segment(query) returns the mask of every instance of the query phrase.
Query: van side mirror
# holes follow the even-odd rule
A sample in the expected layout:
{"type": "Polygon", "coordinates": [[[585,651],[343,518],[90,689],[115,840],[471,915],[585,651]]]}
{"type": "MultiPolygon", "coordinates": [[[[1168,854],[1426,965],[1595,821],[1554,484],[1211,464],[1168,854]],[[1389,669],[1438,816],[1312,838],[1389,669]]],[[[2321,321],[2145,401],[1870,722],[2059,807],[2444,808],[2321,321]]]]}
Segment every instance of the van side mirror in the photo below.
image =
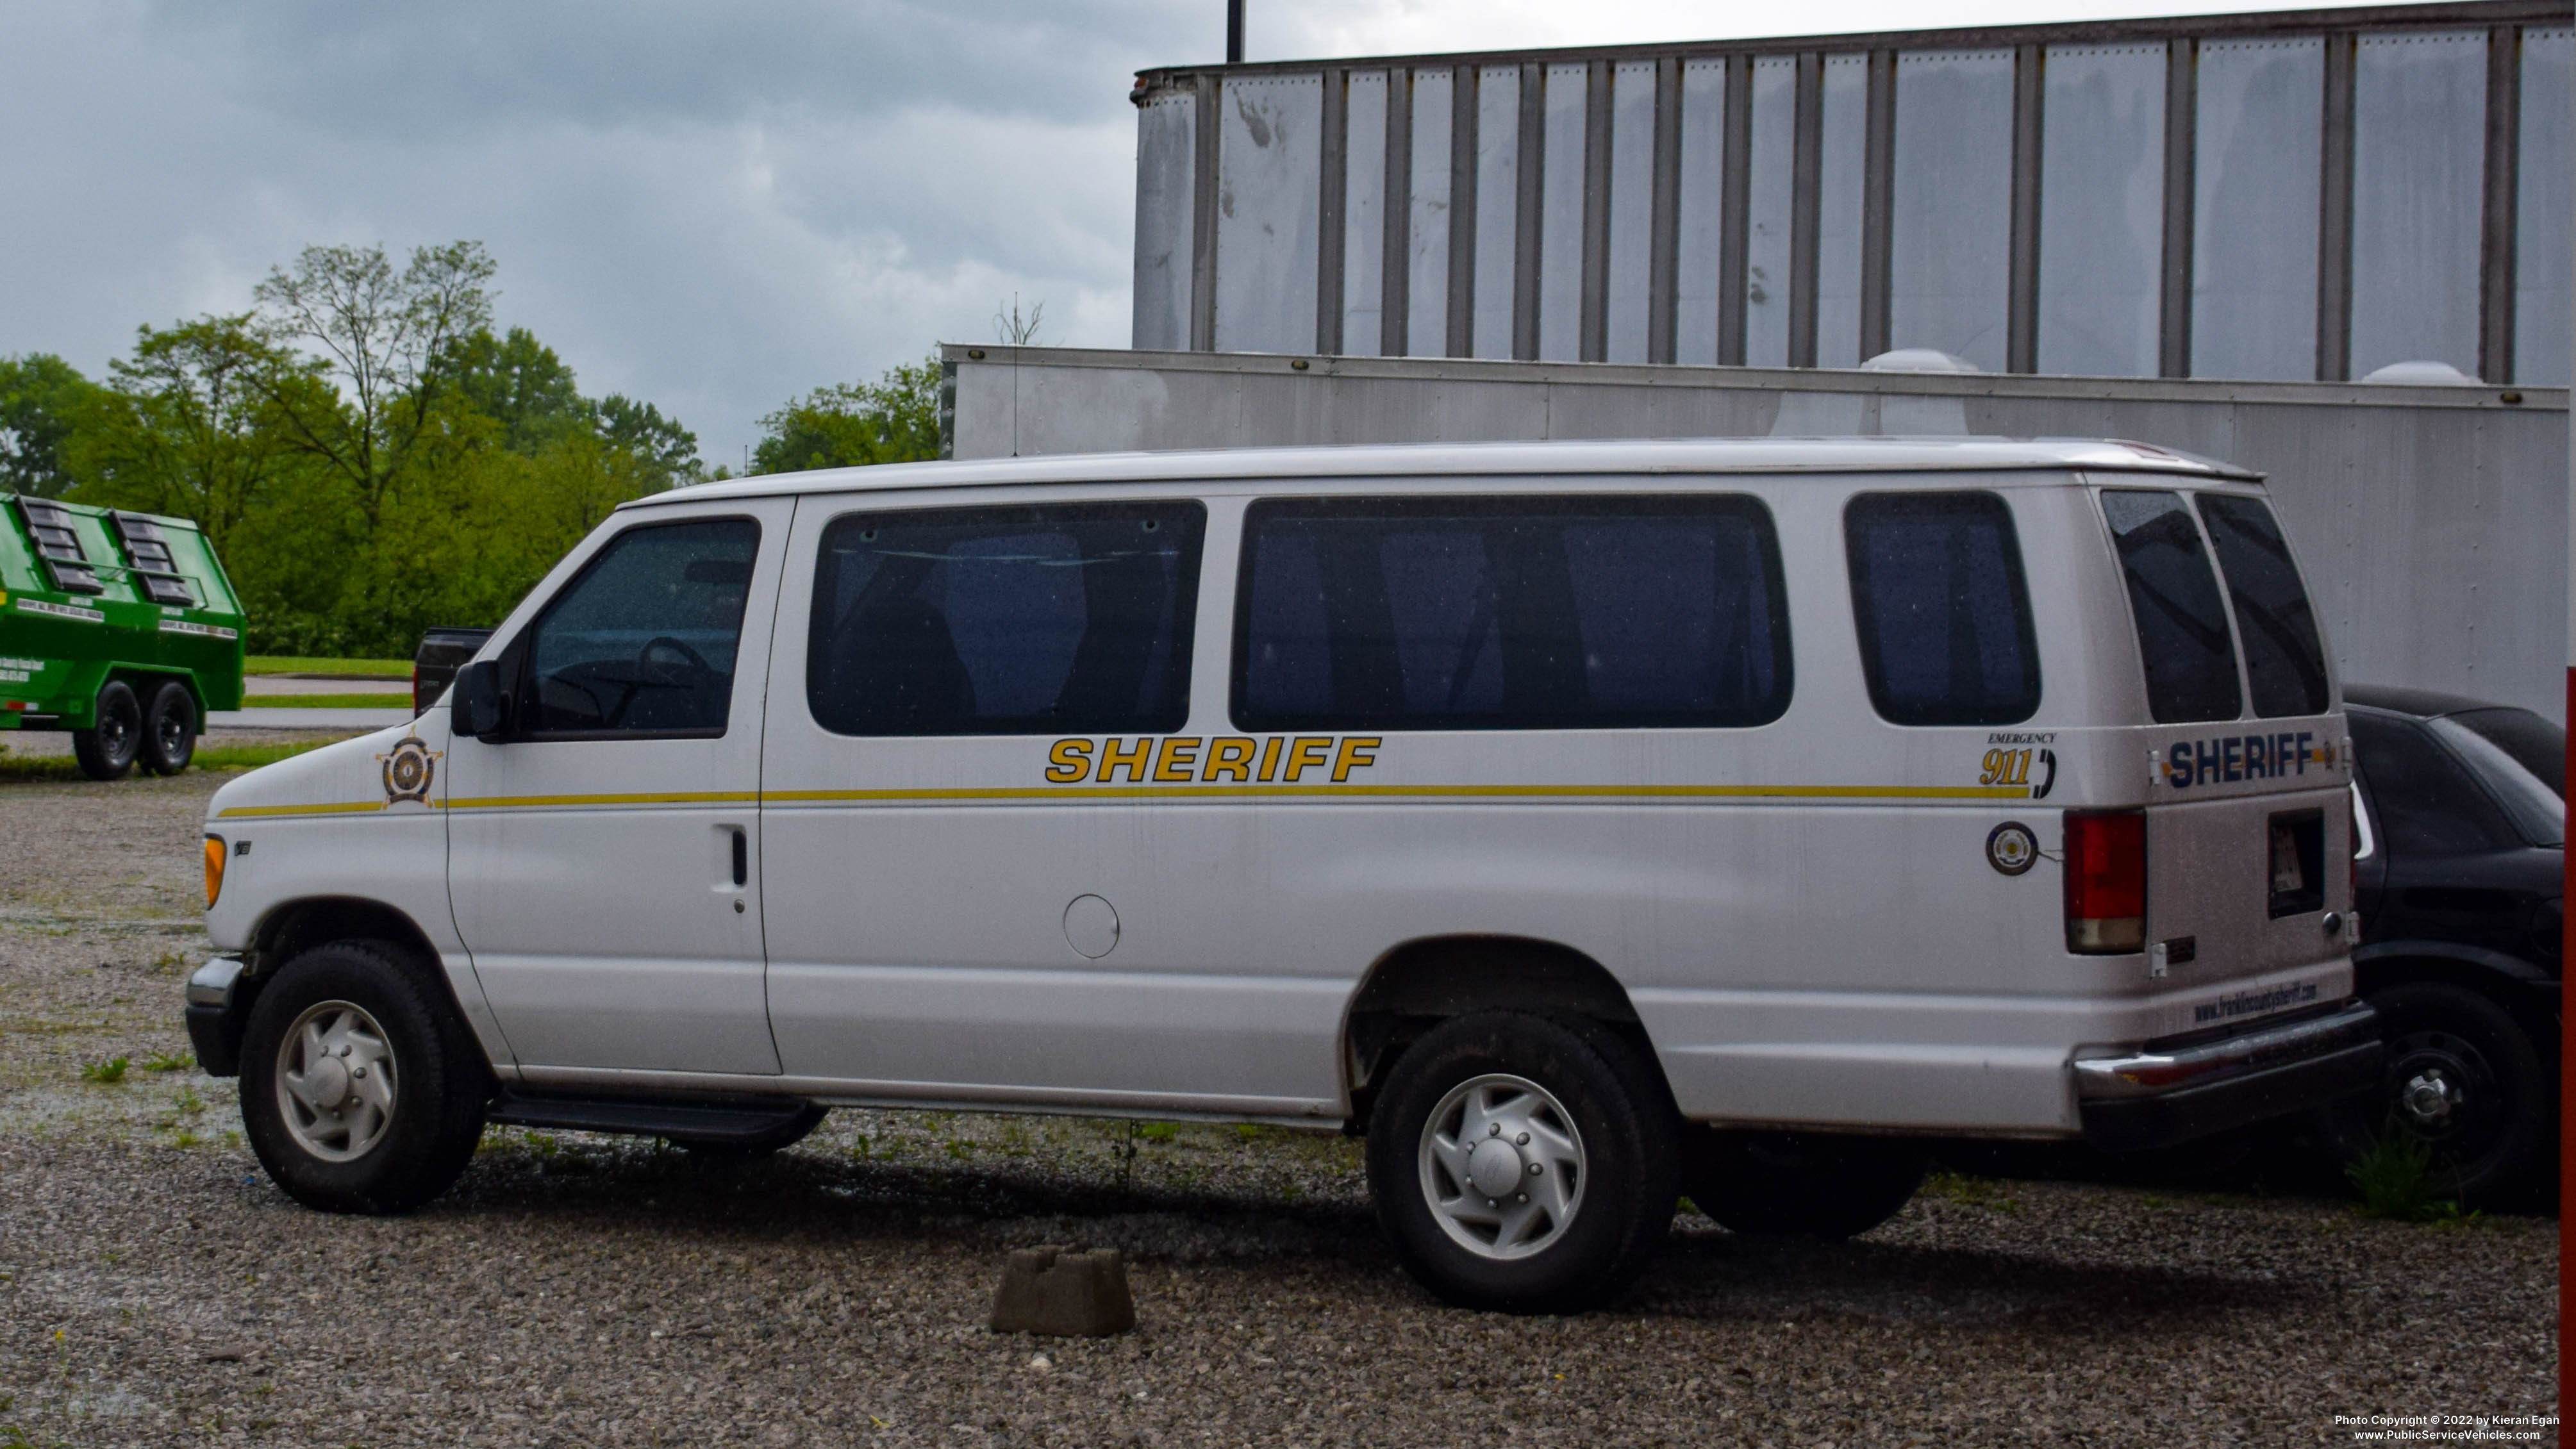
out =
{"type": "Polygon", "coordinates": [[[457,738],[471,737],[497,743],[506,729],[506,701],[501,690],[498,661],[482,660],[466,664],[457,674],[451,692],[451,734],[457,738]]]}

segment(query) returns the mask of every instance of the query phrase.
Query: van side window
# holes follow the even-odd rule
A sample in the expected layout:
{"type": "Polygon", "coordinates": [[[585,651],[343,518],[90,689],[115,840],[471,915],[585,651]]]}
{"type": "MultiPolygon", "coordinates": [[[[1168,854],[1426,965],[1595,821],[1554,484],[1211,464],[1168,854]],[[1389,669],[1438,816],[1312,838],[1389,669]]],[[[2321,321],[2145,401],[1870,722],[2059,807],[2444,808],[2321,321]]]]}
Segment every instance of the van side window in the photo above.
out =
{"type": "Polygon", "coordinates": [[[836,734],[875,736],[1172,731],[1184,725],[1204,506],[1185,501],[972,508],[851,514],[833,520],[820,539],[807,668],[808,701],[815,721],[836,734]]]}
{"type": "Polygon", "coordinates": [[[2234,719],[2241,713],[2241,698],[2228,622],[2199,530],[2176,492],[2113,490],[2099,496],[2124,574],[2144,669],[2150,713],[2162,723],[2234,719]]]}
{"type": "Polygon", "coordinates": [[[1768,509],[1752,497],[1585,497],[1282,499],[1257,502],[1247,511],[1231,711],[1237,727],[1254,730],[1394,728],[1424,730],[1757,726],[1779,718],[1791,697],[1791,659],[1778,543],[1768,509]]]}
{"type": "Polygon", "coordinates": [[[2203,494],[2196,500],[2226,581],[2233,606],[2255,713],[2267,717],[2322,714],[2331,703],[2326,664],[2316,619],[2284,537],[2270,509],[2257,499],[2203,494]]]}
{"type": "Polygon", "coordinates": [[[546,609],[529,633],[524,730],[533,735],[635,734],[721,736],[726,729],[743,614],[759,540],[758,524],[745,518],[632,527],[611,541],[546,609]]]}
{"type": "Polygon", "coordinates": [[[2017,535],[2008,505],[1994,493],[1982,492],[1862,494],[1845,507],[1846,545],[1861,654],[1873,706],[1890,723],[1913,726],[2009,724],[2036,713],[2042,695],[2036,641],[2017,535]]]}

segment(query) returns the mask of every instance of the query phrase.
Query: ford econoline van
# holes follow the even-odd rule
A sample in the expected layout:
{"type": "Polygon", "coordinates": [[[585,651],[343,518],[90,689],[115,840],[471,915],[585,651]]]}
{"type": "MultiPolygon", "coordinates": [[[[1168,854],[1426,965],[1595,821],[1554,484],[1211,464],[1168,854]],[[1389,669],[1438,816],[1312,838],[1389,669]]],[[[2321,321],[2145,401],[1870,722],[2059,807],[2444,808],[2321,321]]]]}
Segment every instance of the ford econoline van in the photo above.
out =
{"type": "Polygon", "coordinates": [[[549,575],[417,721],[257,771],[214,796],[205,841],[212,961],[188,986],[200,1060],[240,1075],[247,1136],[278,1185],[319,1209],[399,1212],[443,1191],[489,1121],[655,1134],[690,1146],[750,1151],[793,1142],[831,1106],[860,1104],[1302,1124],[1363,1134],[1375,1203],[1406,1264],[1453,1301],[1518,1310],[1578,1308],[1618,1291],[1663,1240],[1680,1194],[1735,1229],[1845,1236],[1885,1221],[1916,1188],[1926,1138],[2085,1138],[2113,1148],[2167,1145],[2368,1087],[2380,1059],[2374,1017],[2352,998],[2350,755],[2326,639],[2279,522],[2254,474],[2131,444],[1951,439],[1356,447],[885,466],[692,486],[625,505],[549,575]]]}

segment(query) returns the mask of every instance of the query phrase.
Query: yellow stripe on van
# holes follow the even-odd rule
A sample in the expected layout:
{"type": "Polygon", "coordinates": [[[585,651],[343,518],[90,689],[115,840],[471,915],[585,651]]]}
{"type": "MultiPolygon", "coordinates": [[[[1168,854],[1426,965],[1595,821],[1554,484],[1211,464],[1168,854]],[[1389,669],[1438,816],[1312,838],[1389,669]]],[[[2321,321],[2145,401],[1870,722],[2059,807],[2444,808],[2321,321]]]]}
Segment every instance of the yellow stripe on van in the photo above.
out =
{"type": "Polygon", "coordinates": [[[388,809],[390,801],[371,801],[350,803],[328,803],[229,807],[217,813],[219,818],[246,818],[378,812],[388,809]]]}
{"type": "MultiPolygon", "coordinates": [[[[1209,799],[1290,799],[1305,798],[1567,800],[1668,799],[1682,800],[1793,799],[2009,801],[2031,798],[2030,786],[1703,785],[1405,785],[1348,783],[1307,785],[1063,786],[592,794],[456,798],[442,803],[448,810],[498,810],[694,804],[910,804],[1209,799]]],[[[276,817],[375,812],[389,808],[388,801],[229,807],[218,818],[276,817]]]]}
{"type": "Polygon", "coordinates": [[[788,791],[763,792],[762,803],[957,803],[1061,800],[1353,798],[1432,799],[1772,799],[2019,800],[2032,796],[2028,786],[1704,785],[1408,785],[1344,783],[1307,785],[1065,786],[788,791]]]}
{"type": "Polygon", "coordinates": [[[677,792],[673,793],[630,793],[454,798],[444,802],[444,808],[457,810],[547,808],[574,808],[604,806],[694,804],[757,803],[761,797],[755,792],[677,792]]]}

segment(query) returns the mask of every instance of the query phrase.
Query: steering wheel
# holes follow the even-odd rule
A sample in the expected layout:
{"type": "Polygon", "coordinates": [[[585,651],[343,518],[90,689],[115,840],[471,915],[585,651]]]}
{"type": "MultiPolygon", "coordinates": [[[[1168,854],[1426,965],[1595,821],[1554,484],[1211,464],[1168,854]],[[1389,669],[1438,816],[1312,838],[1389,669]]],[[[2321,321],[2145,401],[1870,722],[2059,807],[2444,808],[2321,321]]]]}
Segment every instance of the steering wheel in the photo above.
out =
{"type": "Polygon", "coordinates": [[[712,672],[712,667],[698,651],[681,639],[667,635],[653,637],[643,645],[636,658],[636,669],[647,674],[662,673],[665,678],[640,681],[650,685],[665,687],[681,687],[677,681],[668,677],[670,671],[656,669],[652,657],[657,649],[666,648],[679,654],[687,667],[701,674],[712,672]]]}
{"type": "Polygon", "coordinates": [[[677,689],[691,687],[695,680],[682,677],[684,671],[702,677],[714,671],[704,656],[683,640],[670,636],[655,636],[642,646],[632,664],[636,677],[619,681],[628,687],[614,707],[604,713],[602,728],[620,729],[629,710],[649,689],[677,689]],[[656,660],[654,656],[658,650],[667,650],[679,655],[679,661],[656,660]]]}

